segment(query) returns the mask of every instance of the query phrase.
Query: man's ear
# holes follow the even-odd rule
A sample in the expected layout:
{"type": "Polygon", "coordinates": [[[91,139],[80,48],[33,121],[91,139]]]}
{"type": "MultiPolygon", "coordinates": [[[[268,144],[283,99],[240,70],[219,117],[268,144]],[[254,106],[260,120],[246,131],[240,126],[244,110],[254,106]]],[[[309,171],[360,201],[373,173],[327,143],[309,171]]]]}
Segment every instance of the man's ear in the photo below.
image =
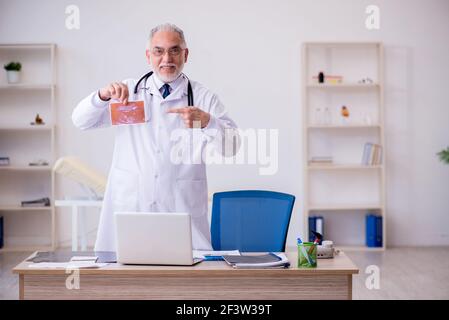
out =
{"type": "Polygon", "coordinates": [[[148,64],[151,64],[150,54],[150,50],[148,49],[146,49],[145,53],[146,55],[148,64]]]}
{"type": "Polygon", "coordinates": [[[186,63],[188,58],[189,50],[187,47],[185,50],[184,59],[184,63],[186,63]]]}

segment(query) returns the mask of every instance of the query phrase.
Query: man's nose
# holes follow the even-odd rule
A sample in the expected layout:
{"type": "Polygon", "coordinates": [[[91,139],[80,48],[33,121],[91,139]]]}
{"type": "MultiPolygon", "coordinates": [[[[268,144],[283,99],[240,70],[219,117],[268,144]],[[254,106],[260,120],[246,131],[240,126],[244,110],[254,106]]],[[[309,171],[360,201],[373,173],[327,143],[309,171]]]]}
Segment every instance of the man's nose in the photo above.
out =
{"type": "Polygon", "coordinates": [[[170,62],[174,59],[173,58],[168,52],[167,50],[166,53],[165,51],[162,57],[163,62],[170,62]]]}

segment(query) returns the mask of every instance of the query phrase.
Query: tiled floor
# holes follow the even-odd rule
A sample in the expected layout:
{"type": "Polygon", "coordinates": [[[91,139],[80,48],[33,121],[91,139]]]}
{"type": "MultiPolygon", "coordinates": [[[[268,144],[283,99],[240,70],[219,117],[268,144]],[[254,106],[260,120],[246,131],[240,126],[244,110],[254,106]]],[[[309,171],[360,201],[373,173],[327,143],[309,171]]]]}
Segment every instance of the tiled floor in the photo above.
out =
{"type": "MultiPolygon", "coordinates": [[[[348,255],[360,269],[360,274],[353,277],[353,299],[449,299],[449,247],[429,248],[391,248],[383,252],[347,252],[348,255]],[[373,265],[379,267],[380,275],[379,289],[368,289],[365,283],[372,273],[365,273],[367,267],[373,265]]],[[[2,252],[0,256],[0,299],[18,299],[18,277],[11,273],[11,269],[17,264],[31,254],[30,252],[10,253],[2,252]]]]}

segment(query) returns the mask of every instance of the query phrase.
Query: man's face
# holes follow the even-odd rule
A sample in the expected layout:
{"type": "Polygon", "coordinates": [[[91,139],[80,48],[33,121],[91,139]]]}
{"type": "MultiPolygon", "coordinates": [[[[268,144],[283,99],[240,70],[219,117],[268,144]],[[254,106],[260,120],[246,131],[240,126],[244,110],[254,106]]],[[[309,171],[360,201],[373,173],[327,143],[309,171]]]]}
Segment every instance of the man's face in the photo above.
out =
{"type": "Polygon", "coordinates": [[[188,53],[188,49],[183,47],[182,41],[178,33],[170,31],[159,31],[154,34],[150,44],[150,49],[145,51],[149,64],[152,66],[153,70],[163,82],[173,82],[181,74],[185,62],[187,62],[188,53]]]}

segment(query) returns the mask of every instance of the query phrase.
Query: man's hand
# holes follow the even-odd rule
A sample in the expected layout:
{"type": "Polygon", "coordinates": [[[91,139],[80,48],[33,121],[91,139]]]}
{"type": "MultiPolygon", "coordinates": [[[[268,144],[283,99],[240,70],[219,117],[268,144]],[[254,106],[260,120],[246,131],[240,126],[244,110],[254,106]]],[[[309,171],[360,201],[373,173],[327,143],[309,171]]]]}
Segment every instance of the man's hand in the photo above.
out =
{"type": "Polygon", "coordinates": [[[177,113],[182,117],[185,124],[187,128],[200,128],[198,127],[204,128],[208,125],[210,118],[210,114],[201,110],[200,108],[189,106],[191,107],[175,108],[169,109],[166,113],[177,113]]]}
{"type": "Polygon", "coordinates": [[[106,101],[112,99],[110,98],[116,99],[125,104],[127,104],[129,95],[128,89],[127,85],[126,85],[122,83],[114,82],[99,90],[99,95],[100,99],[106,101]]]}

